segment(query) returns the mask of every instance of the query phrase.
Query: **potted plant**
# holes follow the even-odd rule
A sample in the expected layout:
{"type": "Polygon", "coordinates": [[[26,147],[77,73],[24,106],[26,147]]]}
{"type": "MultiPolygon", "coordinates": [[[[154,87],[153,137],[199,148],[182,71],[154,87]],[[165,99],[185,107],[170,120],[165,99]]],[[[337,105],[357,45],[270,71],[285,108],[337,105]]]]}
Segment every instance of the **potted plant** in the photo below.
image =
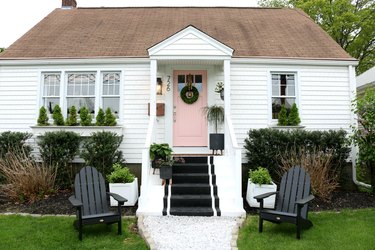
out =
{"type": "MultiPolygon", "coordinates": [[[[277,189],[277,184],[273,183],[270,175],[266,168],[259,167],[255,170],[249,170],[249,177],[248,182],[246,199],[250,207],[259,207],[259,204],[255,198],[254,200],[254,196],[270,192],[275,192],[277,189]]],[[[264,202],[264,208],[274,208],[275,204],[275,194],[263,200],[264,202]]]]}
{"type": "Polygon", "coordinates": [[[170,158],[166,160],[162,159],[160,159],[156,160],[156,164],[159,166],[160,170],[160,179],[167,180],[172,178],[172,167],[174,163],[174,160],[171,158],[170,158]]]}
{"type": "MultiPolygon", "coordinates": [[[[108,176],[107,174],[107,179],[109,183],[109,192],[118,194],[129,200],[122,206],[134,206],[137,201],[138,197],[138,181],[136,177],[130,172],[129,168],[125,167],[118,163],[113,164],[113,170],[108,176]]],[[[117,201],[110,197],[110,206],[118,206],[117,201]]]]}
{"type": "Polygon", "coordinates": [[[210,145],[210,149],[213,150],[213,153],[218,150],[222,151],[223,149],[224,151],[224,134],[222,133],[218,133],[218,125],[223,123],[224,121],[224,109],[222,106],[216,105],[211,105],[213,106],[208,106],[204,108],[204,112],[206,116],[207,121],[212,124],[214,124],[215,129],[215,133],[210,133],[209,139],[210,145]]]}
{"type": "Polygon", "coordinates": [[[222,100],[224,100],[224,84],[222,82],[218,82],[216,85],[215,92],[220,94],[221,101],[222,100]]]}
{"type": "Polygon", "coordinates": [[[152,167],[154,168],[158,168],[160,165],[158,161],[157,160],[161,159],[165,161],[171,158],[172,152],[172,150],[167,143],[159,144],[153,143],[150,147],[150,159],[152,162],[152,167]]]}

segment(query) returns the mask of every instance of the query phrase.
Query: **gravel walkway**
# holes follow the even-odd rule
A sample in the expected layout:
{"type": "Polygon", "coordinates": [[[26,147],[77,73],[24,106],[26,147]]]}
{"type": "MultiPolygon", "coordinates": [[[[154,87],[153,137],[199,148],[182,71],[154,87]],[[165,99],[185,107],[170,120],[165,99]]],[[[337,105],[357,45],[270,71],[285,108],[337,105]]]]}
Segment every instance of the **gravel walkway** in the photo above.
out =
{"type": "Polygon", "coordinates": [[[196,217],[174,216],[148,216],[144,218],[143,223],[146,230],[149,234],[155,245],[155,248],[159,250],[173,250],[177,249],[181,250],[188,249],[200,249],[211,250],[231,249],[232,232],[236,232],[238,227],[236,218],[232,217],[196,217]]]}

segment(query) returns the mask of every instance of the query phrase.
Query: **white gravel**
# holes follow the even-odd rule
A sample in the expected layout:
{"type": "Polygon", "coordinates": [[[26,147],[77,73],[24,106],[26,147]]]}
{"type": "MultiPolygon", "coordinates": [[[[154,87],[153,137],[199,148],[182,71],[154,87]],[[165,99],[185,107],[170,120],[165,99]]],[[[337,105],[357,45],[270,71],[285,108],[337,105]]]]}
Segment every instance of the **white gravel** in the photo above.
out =
{"type": "Polygon", "coordinates": [[[231,249],[232,230],[237,226],[236,218],[230,217],[207,217],[163,216],[146,216],[143,221],[145,228],[150,235],[154,242],[157,250],[170,250],[198,249],[211,250],[231,249]]]}

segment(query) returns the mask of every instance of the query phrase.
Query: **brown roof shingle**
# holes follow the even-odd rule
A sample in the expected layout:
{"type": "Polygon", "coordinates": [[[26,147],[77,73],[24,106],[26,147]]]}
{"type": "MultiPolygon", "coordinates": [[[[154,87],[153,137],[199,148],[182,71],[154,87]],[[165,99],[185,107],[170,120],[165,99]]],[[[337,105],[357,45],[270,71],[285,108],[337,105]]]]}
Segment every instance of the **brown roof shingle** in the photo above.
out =
{"type": "Polygon", "coordinates": [[[347,53],[302,11],[293,9],[261,8],[191,7],[146,7],[144,8],[80,8],[68,10],[56,9],[7,49],[4,53],[0,54],[0,58],[18,59],[25,58],[79,58],[102,57],[148,57],[147,49],[188,26],[192,25],[221,42],[234,49],[234,57],[306,58],[329,59],[352,59],[347,53]]]}

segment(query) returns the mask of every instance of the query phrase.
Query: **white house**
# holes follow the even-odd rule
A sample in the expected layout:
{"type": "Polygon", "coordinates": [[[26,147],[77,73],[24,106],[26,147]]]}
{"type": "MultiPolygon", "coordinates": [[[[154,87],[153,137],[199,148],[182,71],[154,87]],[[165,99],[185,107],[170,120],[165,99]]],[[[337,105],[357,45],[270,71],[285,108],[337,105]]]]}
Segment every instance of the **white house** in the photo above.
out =
{"type": "Polygon", "coordinates": [[[367,88],[371,88],[375,86],[375,66],[364,72],[360,75],[356,77],[357,91],[360,92],[364,91],[367,88]]]}
{"type": "MultiPolygon", "coordinates": [[[[284,103],[288,108],[295,102],[298,106],[303,127],[308,130],[349,129],[354,120],[350,105],[356,91],[355,72],[356,60],[351,57],[302,11],[294,9],[273,8],[183,7],[105,8],[76,8],[75,0],[63,1],[63,8],[55,10],[0,55],[0,131],[12,130],[40,133],[40,128],[35,127],[39,109],[43,104],[48,108],[55,104],[60,104],[65,116],[69,105],[88,106],[95,113],[101,107],[109,107],[118,114],[118,125],[115,130],[125,136],[121,147],[128,163],[142,165],[142,177],[138,214],[162,214],[164,192],[158,177],[151,173],[149,155],[149,147],[152,142],[165,142],[170,144],[177,155],[203,155],[210,154],[208,136],[211,129],[200,110],[207,105],[218,104],[225,108],[225,122],[221,128],[225,135],[225,145],[224,156],[214,156],[215,171],[221,215],[244,215],[241,185],[241,163],[246,162],[243,145],[249,129],[275,126],[279,106],[284,103]],[[194,104],[187,104],[180,98],[180,90],[187,84],[189,79],[199,92],[199,99],[194,104]],[[224,83],[224,100],[214,91],[218,82],[224,83]],[[157,116],[156,109],[157,103],[164,103],[164,115],[157,116]],[[157,94],[157,85],[162,88],[161,95],[157,94]]],[[[89,132],[85,127],[80,133],[89,132]]]]}

